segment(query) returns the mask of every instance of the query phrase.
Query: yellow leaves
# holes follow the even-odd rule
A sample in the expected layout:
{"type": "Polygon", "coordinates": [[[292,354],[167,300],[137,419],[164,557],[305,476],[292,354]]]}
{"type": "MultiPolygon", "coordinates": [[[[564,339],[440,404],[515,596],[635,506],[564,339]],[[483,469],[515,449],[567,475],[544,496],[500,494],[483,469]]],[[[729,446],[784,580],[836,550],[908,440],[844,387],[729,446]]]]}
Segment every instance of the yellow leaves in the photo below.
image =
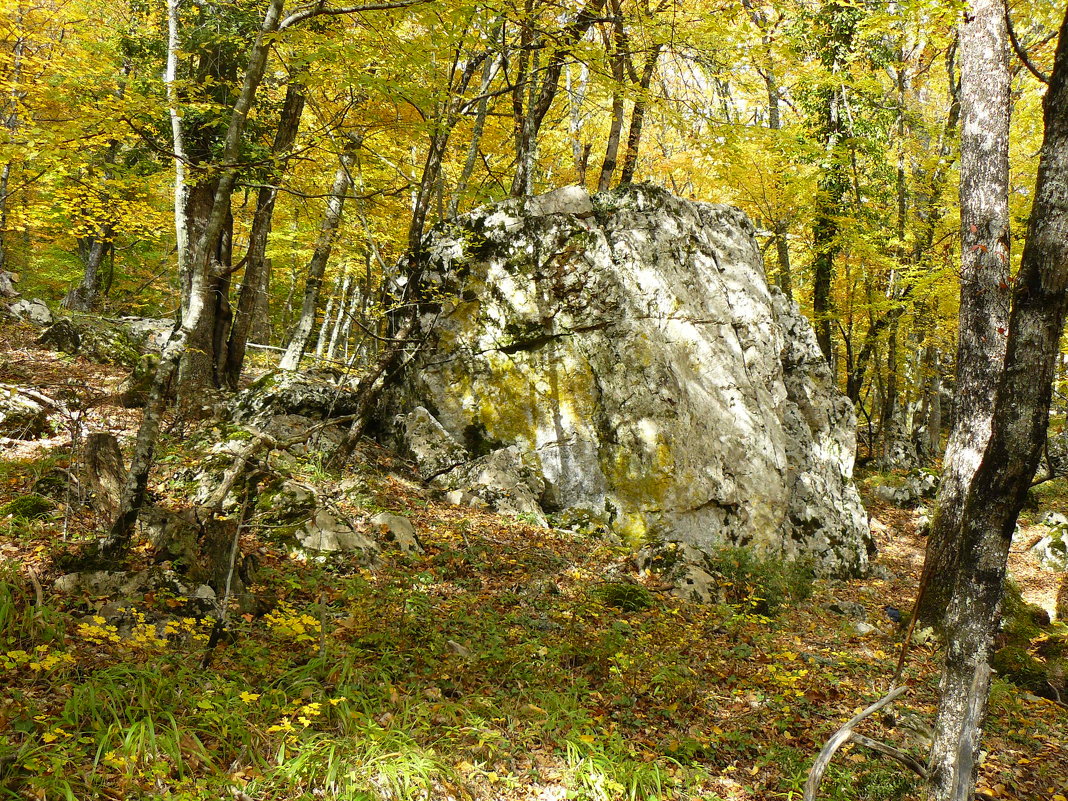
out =
{"type": "Polygon", "coordinates": [[[317,641],[321,631],[320,622],[314,617],[306,613],[297,613],[289,604],[281,603],[277,609],[265,615],[265,621],[274,635],[280,638],[290,639],[299,643],[308,643],[317,641]]]}
{"type": "Polygon", "coordinates": [[[58,727],[42,734],[42,740],[46,743],[51,743],[55,742],[61,738],[69,738],[73,736],[68,732],[58,727]]]}

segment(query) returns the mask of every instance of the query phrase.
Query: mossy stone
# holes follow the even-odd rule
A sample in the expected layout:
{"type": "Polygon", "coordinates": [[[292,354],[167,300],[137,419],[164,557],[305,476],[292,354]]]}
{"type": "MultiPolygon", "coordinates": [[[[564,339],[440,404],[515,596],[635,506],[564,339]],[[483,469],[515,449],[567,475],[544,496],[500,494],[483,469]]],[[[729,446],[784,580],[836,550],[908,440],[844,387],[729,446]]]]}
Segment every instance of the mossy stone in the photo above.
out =
{"type": "Polygon", "coordinates": [[[637,612],[650,608],[653,604],[653,597],[649,590],[638,584],[623,582],[612,582],[601,585],[594,589],[593,594],[608,606],[618,609],[624,612],[637,612]]]}
{"type": "Polygon", "coordinates": [[[1021,688],[1036,692],[1044,690],[1048,684],[1045,664],[1029,653],[1025,648],[1009,645],[998,650],[995,654],[991,665],[999,675],[1021,688]]]}
{"type": "Polygon", "coordinates": [[[0,518],[10,517],[21,520],[32,520],[45,518],[55,507],[55,503],[50,499],[35,493],[29,493],[15,499],[0,507],[0,518]]]}

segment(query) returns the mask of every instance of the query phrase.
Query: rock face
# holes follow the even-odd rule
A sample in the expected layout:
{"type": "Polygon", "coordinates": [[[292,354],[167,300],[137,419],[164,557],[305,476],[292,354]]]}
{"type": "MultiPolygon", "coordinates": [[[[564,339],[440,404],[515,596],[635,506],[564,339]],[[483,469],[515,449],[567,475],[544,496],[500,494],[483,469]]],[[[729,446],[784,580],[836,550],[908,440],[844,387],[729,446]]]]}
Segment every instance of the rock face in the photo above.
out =
{"type": "Polygon", "coordinates": [[[751,223],[739,209],[684,201],[648,185],[591,197],[575,186],[528,200],[510,200],[468,214],[436,230],[428,240],[429,282],[436,300],[423,319],[431,338],[398,390],[384,400],[384,421],[427,473],[443,477],[470,461],[513,448],[518,476],[535,466],[536,480],[521,482],[546,511],[578,510],[601,518],[631,542],[670,539],[706,549],[721,544],[747,545],[789,557],[812,555],[827,573],[862,574],[874,549],[860,500],[851,480],[855,443],[855,417],[850,402],[836,391],[812,330],[795,305],[767,286],[751,223]],[[452,443],[441,451],[419,454],[420,445],[407,436],[425,407],[452,443]]]}

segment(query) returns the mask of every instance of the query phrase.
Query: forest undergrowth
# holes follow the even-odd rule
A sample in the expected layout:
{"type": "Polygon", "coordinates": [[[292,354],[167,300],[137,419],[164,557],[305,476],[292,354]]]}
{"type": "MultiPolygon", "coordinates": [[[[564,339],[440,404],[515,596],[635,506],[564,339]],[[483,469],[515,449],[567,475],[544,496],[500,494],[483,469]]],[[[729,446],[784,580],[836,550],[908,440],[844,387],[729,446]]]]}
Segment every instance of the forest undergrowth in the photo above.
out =
{"type": "MultiPolygon", "coordinates": [[[[733,550],[721,553],[722,601],[708,606],[681,601],[633,569],[621,544],[604,535],[535,527],[524,521],[437,502],[396,457],[370,444],[361,450],[345,478],[360,481],[362,508],[400,513],[414,522],[425,554],[391,553],[371,567],[344,556],[319,557],[285,548],[268,528],[245,527],[240,548],[258,561],[255,609],[233,611],[226,635],[203,667],[213,619],[184,609],[185,600],[163,593],[147,593],[119,627],[107,613],[115,598],[57,594],[52,588],[67,554],[100,536],[105,521],[71,504],[0,519],[0,797],[39,799],[151,798],[198,799],[589,799],[798,799],[810,764],[828,736],[860,709],[886,693],[904,636],[893,612],[909,610],[923,556],[913,512],[869,504],[881,552],[875,579],[829,582],[733,550]]],[[[979,788],[991,798],[1064,800],[1068,793],[1068,708],[996,679],[979,788]]],[[[0,330],[0,381],[52,391],[65,386],[91,429],[130,435],[137,415],[110,405],[107,390],[124,376],[121,370],[26,347],[27,331],[6,323],[0,330]]],[[[935,641],[914,644],[904,676],[911,692],[888,714],[868,720],[861,730],[923,758],[935,704],[940,653],[935,641]]],[[[918,797],[915,782],[897,764],[848,746],[823,780],[823,798],[903,800],[918,797]]],[[[0,461],[0,506],[23,496],[40,476],[72,462],[69,431],[29,444],[5,443],[0,461]]],[[[161,504],[181,505],[184,485],[171,479],[191,458],[195,424],[172,421],[151,489],[161,504]]],[[[1043,579],[1015,553],[1026,593],[1044,593],[1043,579]]],[[[338,480],[309,461],[302,479],[325,489],[338,480]]],[[[142,544],[133,555],[131,570],[152,564],[151,548],[142,544]]],[[[1048,491],[1043,502],[1059,511],[1067,493],[1048,491]]]]}

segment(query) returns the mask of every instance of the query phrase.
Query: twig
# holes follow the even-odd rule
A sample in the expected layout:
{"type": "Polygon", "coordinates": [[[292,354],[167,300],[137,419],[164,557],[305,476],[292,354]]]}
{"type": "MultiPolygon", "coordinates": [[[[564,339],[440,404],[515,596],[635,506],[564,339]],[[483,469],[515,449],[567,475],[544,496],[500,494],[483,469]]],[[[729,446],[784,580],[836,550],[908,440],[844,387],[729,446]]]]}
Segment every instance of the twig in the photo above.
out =
{"type": "Polygon", "coordinates": [[[44,601],[43,589],[38,576],[34,568],[28,565],[27,570],[29,577],[34,589],[35,595],[35,607],[34,618],[39,622],[42,618],[42,612],[44,601]]]}
{"type": "Polygon", "coordinates": [[[836,751],[850,740],[854,728],[860,723],[907,692],[908,687],[902,686],[893,689],[881,699],[868,707],[855,716],[840,728],[826,743],[812,766],[804,788],[803,801],[815,801],[817,791],[824,773],[836,751]]]}
{"type": "Polygon", "coordinates": [[[890,745],[853,732],[850,736],[850,740],[862,746],[891,757],[902,763],[925,781],[928,777],[927,768],[915,757],[890,745]]]}

